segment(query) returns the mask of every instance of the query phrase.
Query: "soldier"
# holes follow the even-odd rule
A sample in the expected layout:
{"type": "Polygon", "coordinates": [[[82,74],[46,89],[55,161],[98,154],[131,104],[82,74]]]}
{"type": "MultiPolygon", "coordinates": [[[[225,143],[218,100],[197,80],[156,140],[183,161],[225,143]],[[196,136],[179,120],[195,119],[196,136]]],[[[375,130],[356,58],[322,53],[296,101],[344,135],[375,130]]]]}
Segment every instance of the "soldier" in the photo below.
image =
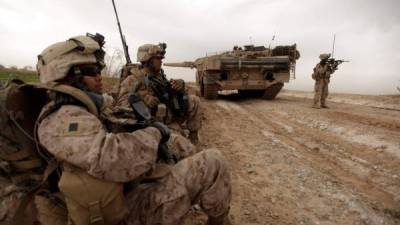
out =
{"type": "Polygon", "coordinates": [[[168,128],[159,122],[154,122],[147,127],[133,132],[111,133],[106,130],[97,115],[102,106],[102,96],[95,92],[101,84],[100,71],[102,69],[104,53],[102,49],[103,41],[93,37],[79,36],[67,41],[51,45],[41,53],[37,66],[41,83],[49,85],[55,91],[50,95],[52,100],[42,111],[38,121],[38,137],[42,146],[61,164],[62,172],[57,189],[61,191],[68,209],[68,219],[74,224],[119,224],[123,222],[127,224],[165,225],[179,224],[192,205],[198,203],[208,216],[208,225],[226,225],[231,195],[230,175],[222,155],[218,150],[206,150],[185,159],[172,166],[165,166],[156,163],[157,157],[158,145],[168,140],[168,128]]]}
{"type": "Polygon", "coordinates": [[[132,75],[128,76],[121,84],[119,94],[117,101],[117,105],[125,107],[128,103],[128,96],[132,93],[138,93],[142,98],[147,106],[155,113],[160,109],[160,102],[167,107],[167,112],[163,121],[171,128],[180,131],[183,123],[186,123],[186,127],[189,131],[189,138],[193,144],[198,144],[198,132],[201,127],[202,111],[200,100],[197,96],[188,95],[185,86],[185,82],[181,79],[172,79],[168,81],[162,69],[162,63],[165,53],[166,44],[155,45],[151,44],[146,44],[138,47],[137,61],[141,63],[140,67],[131,70],[132,75]]]}
{"type": "Polygon", "coordinates": [[[315,84],[315,91],[313,108],[315,108],[319,109],[320,107],[325,108],[329,108],[326,104],[326,99],[328,96],[328,85],[330,81],[330,75],[337,69],[335,69],[328,63],[328,59],[329,59],[331,55],[329,54],[322,54],[318,57],[322,60],[317,64],[313,70],[312,78],[316,81],[315,84]]]}

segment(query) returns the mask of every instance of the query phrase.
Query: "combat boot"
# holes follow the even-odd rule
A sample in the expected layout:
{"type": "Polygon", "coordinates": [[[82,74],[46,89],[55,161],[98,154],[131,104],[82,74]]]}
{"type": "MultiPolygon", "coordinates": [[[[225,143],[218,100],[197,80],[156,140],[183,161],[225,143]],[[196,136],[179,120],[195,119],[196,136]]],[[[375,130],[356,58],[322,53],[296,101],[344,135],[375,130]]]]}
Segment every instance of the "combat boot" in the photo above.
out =
{"type": "Polygon", "coordinates": [[[324,99],[322,102],[321,100],[321,107],[324,108],[329,108],[326,104],[325,100],[324,99]]]}
{"type": "Polygon", "coordinates": [[[322,103],[321,108],[329,108],[326,104],[323,104],[322,103]]]}
{"type": "Polygon", "coordinates": [[[189,138],[189,140],[193,143],[191,144],[197,145],[199,142],[198,131],[190,131],[188,138],[189,138]]]}
{"type": "Polygon", "coordinates": [[[313,108],[320,109],[320,106],[316,103],[314,103],[312,107],[313,108]]]}

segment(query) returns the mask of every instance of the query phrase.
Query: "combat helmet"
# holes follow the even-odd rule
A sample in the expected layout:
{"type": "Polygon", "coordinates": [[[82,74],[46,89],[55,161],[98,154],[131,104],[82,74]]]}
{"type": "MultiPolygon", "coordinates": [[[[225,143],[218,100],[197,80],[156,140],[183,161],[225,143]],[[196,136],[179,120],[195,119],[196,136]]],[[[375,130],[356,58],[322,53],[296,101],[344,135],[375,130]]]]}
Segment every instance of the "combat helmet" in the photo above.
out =
{"type": "Polygon", "coordinates": [[[322,60],[326,60],[332,55],[329,53],[323,53],[325,54],[320,54],[319,58],[322,60]]]}
{"type": "Polygon", "coordinates": [[[143,63],[148,61],[149,60],[153,57],[157,57],[164,58],[164,56],[166,52],[166,50],[165,50],[167,46],[166,43],[159,43],[158,45],[150,44],[146,44],[142,45],[138,48],[137,57],[137,62],[139,62],[143,63]]]}
{"type": "Polygon", "coordinates": [[[102,48],[104,44],[104,37],[100,34],[93,35],[88,33],[86,36],[79,36],[71,38],[69,40],[53,44],[46,48],[38,57],[37,69],[41,83],[45,84],[65,78],[72,67],[76,65],[85,64],[98,64],[101,70],[104,66],[104,57],[105,53],[102,48]]]}

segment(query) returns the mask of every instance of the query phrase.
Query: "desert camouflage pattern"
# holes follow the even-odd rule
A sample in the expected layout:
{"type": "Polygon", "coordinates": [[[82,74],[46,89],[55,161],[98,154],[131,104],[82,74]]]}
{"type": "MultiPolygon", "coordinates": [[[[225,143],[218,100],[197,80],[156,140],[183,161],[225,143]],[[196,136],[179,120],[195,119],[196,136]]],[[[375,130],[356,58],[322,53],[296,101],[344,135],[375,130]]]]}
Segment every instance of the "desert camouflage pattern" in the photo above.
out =
{"type": "Polygon", "coordinates": [[[179,133],[173,130],[171,132],[170,138],[167,143],[168,148],[169,152],[173,157],[179,161],[198,152],[199,148],[198,150],[195,145],[194,145],[186,138],[179,133]]]}
{"type": "MultiPolygon", "coordinates": [[[[26,193],[26,190],[15,185],[8,179],[0,174],[0,225],[11,225],[12,218],[16,211],[19,205],[26,193]]],[[[35,208],[33,204],[29,204],[23,215],[24,216],[21,222],[25,224],[32,224],[36,219],[36,215],[35,208]]]]}
{"type": "Polygon", "coordinates": [[[317,106],[320,102],[321,107],[326,107],[326,100],[328,96],[329,92],[328,88],[329,80],[323,79],[319,80],[318,79],[315,83],[314,90],[315,91],[314,98],[314,105],[317,106]]]}
{"type": "Polygon", "coordinates": [[[169,225],[181,224],[185,215],[189,210],[193,204],[198,203],[207,215],[215,217],[228,213],[231,197],[231,193],[230,176],[227,170],[227,166],[224,162],[224,158],[218,150],[210,149],[196,154],[181,161],[170,169],[171,172],[154,182],[141,184],[133,191],[127,195],[130,212],[134,212],[128,217],[127,224],[132,225],[154,225],[158,224],[169,225]]]}
{"type": "Polygon", "coordinates": [[[157,150],[160,138],[160,133],[156,128],[150,127],[131,133],[108,133],[99,119],[84,108],[79,106],[69,105],[64,105],[57,111],[42,120],[38,127],[38,136],[40,141],[46,148],[50,152],[57,158],[83,169],[96,178],[117,182],[126,182],[131,181],[152,170],[157,158],[157,150]]]}
{"type": "Polygon", "coordinates": [[[314,107],[319,107],[319,103],[322,107],[326,107],[326,97],[327,99],[329,93],[328,90],[328,86],[330,81],[330,77],[333,72],[332,71],[329,64],[327,63],[323,65],[321,63],[317,64],[313,71],[313,79],[315,79],[315,83],[314,90],[315,91],[314,98],[314,107]]]}
{"type": "Polygon", "coordinates": [[[209,216],[218,216],[228,212],[231,196],[230,176],[224,158],[218,150],[206,150],[182,160],[173,166],[156,163],[158,143],[161,135],[157,129],[151,127],[131,133],[107,133],[99,119],[81,106],[65,105],[47,117],[39,124],[38,131],[39,140],[44,147],[58,159],[76,166],[84,170],[89,174],[97,178],[115,182],[134,183],[141,182],[128,192],[126,196],[130,214],[126,220],[126,224],[162,224],[166,225],[179,224],[194,203],[198,203],[209,216]]]}
{"type": "MultiPolygon", "coordinates": [[[[155,94],[151,88],[146,85],[144,78],[147,73],[146,69],[142,69],[140,70],[130,70],[134,73],[129,76],[121,83],[120,88],[119,94],[117,100],[116,105],[125,107],[128,106],[128,98],[130,94],[135,93],[139,94],[143,99],[150,99],[146,96],[150,96],[153,98],[157,98],[155,94]]],[[[186,128],[190,131],[198,131],[201,127],[202,116],[203,110],[200,101],[198,97],[193,95],[189,95],[189,107],[187,115],[185,118],[179,118],[173,115],[172,111],[168,110],[167,115],[164,121],[160,121],[168,125],[168,126],[173,129],[177,128],[169,126],[174,123],[182,124],[182,123],[186,122],[186,128]]]]}
{"type": "MultiPolygon", "coordinates": [[[[114,106],[103,109],[101,117],[104,124],[105,123],[109,131],[116,132],[125,132],[127,131],[120,128],[126,125],[133,125],[138,122],[131,108],[127,107],[114,106]]],[[[194,154],[200,150],[181,134],[181,130],[178,124],[170,124],[176,129],[171,129],[171,134],[169,139],[167,145],[169,149],[169,153],[178,161],[189,156],[194,154]]]]}

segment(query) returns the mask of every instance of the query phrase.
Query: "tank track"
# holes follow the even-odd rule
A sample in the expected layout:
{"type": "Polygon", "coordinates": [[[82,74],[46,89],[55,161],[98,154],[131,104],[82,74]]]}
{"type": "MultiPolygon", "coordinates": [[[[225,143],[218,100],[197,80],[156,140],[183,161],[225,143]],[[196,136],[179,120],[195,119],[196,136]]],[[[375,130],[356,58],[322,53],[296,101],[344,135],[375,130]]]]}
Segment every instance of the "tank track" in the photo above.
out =
{"type": "Polygon", "coordinates": [[[277,95],[280,91],[284,85],[283,83],[275,83],[266,89],[264,93],[262,98],[268,100],[273,100],[277,95]]]}

